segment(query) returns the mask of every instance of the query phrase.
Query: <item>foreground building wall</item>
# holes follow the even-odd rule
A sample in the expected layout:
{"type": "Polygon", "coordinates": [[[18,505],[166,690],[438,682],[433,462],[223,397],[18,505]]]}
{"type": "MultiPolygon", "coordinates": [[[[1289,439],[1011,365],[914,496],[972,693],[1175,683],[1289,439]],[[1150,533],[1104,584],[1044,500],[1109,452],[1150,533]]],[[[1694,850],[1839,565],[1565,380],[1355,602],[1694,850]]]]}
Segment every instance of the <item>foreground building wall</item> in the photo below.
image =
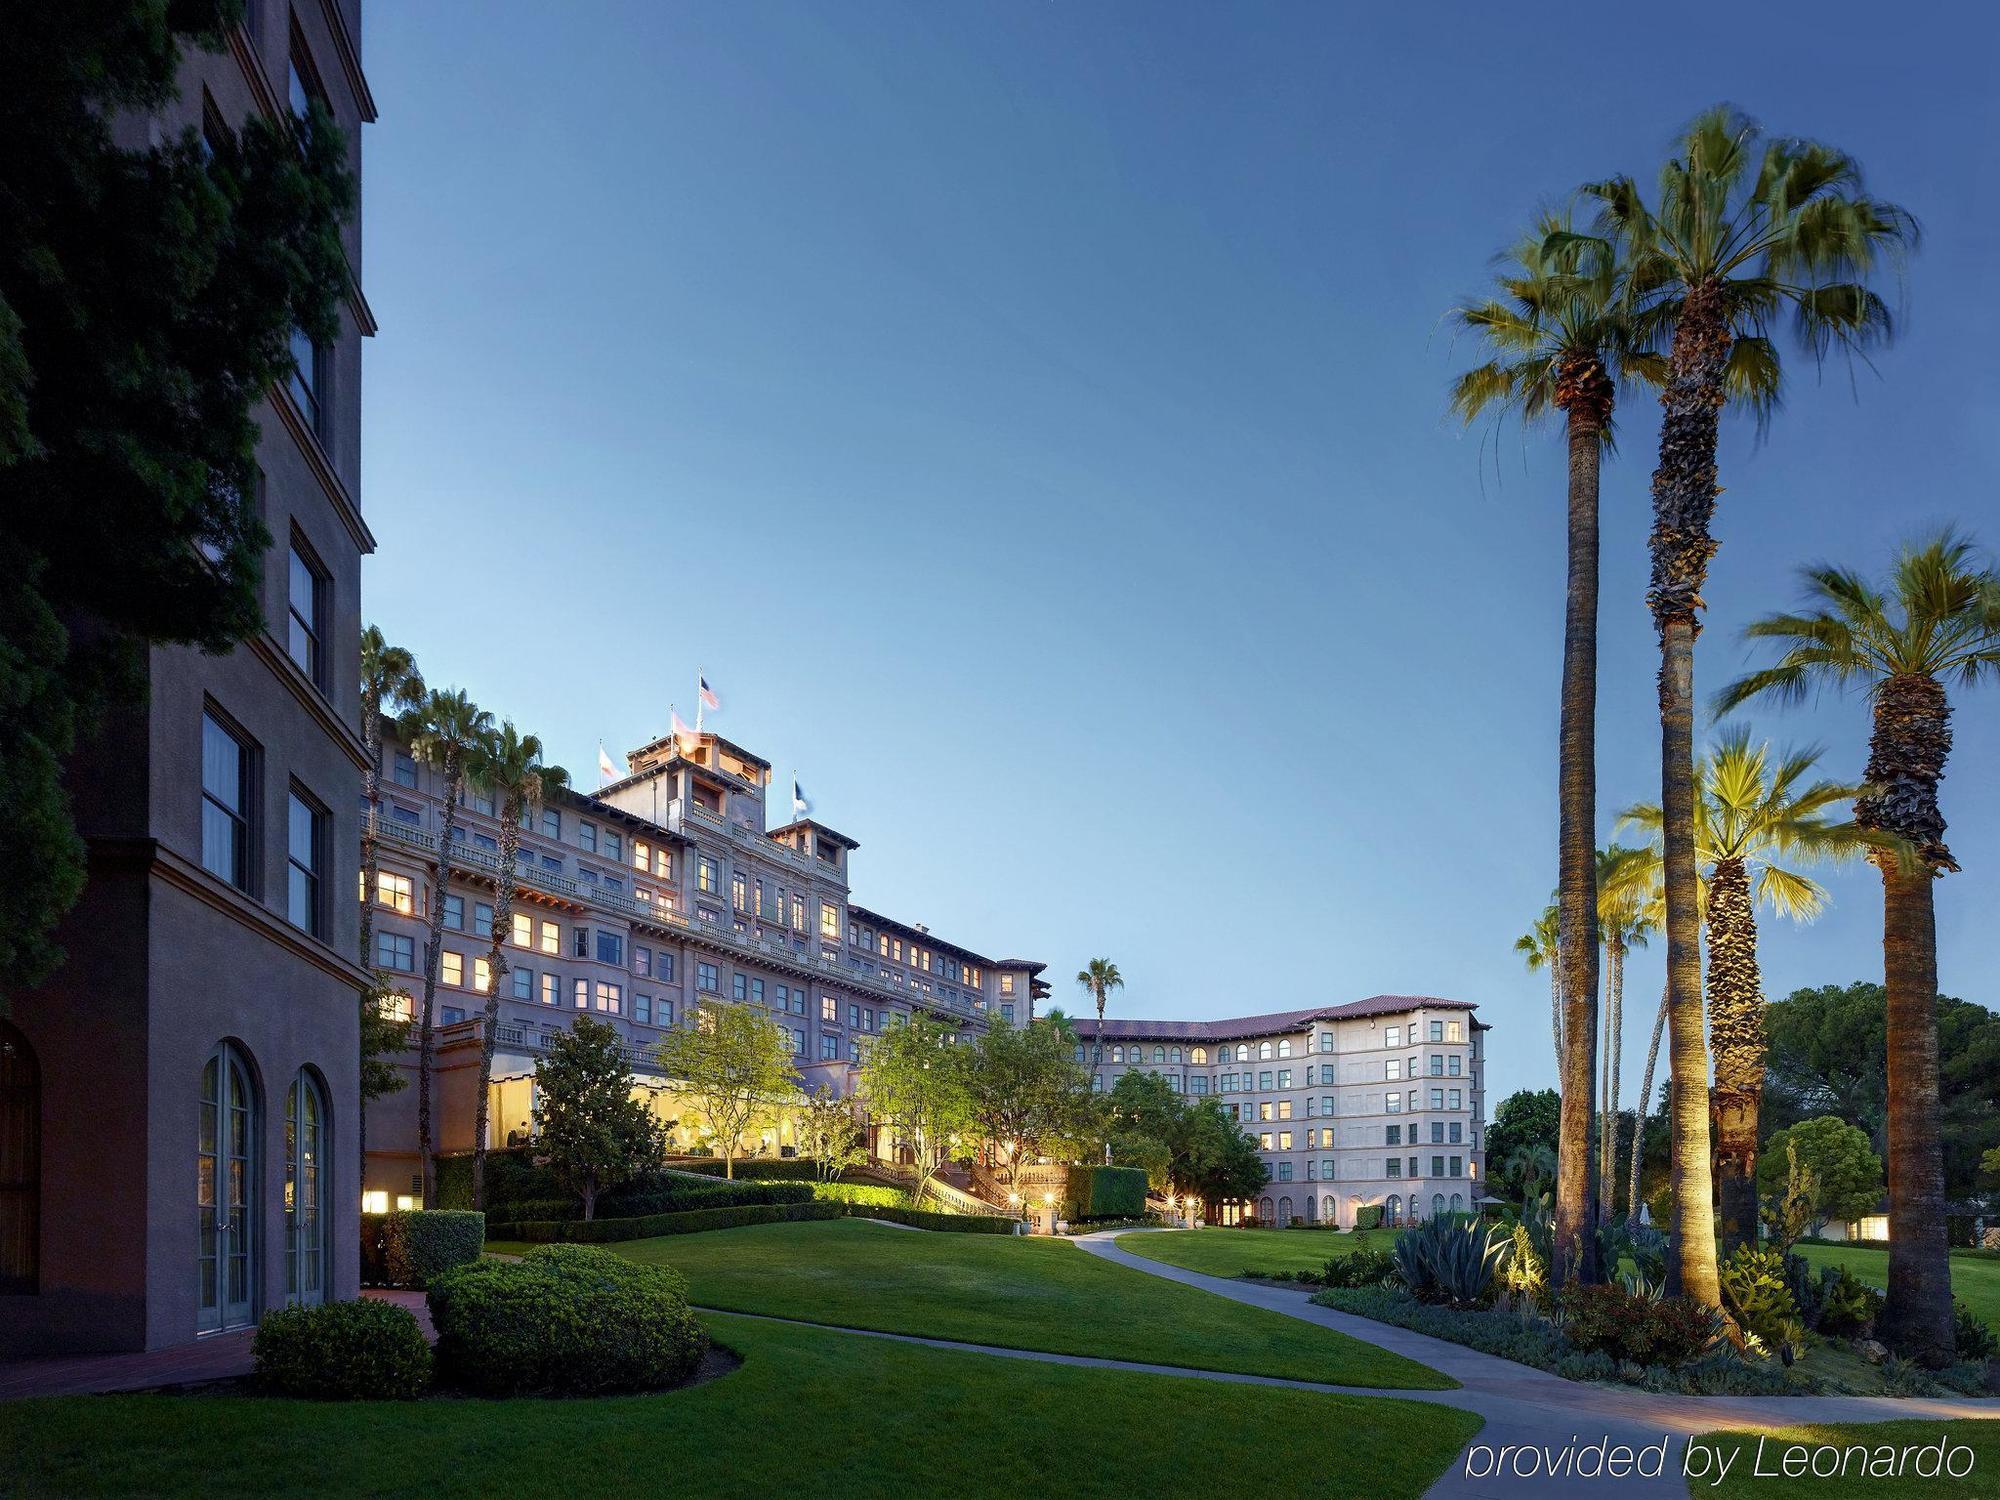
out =
{"type": "Polygon", "coordinates": [[[1253,1216],[1263,1224],[1328,1223],[1351,1229],[1362,1206],[1380,1206],[1388,1224],[1471,1208],[1484,1192],[1484,1031],[1469,1002],[1432,997],[1378,996],[1344,1005],[1208,1022],[1156,1021],[1106,1017],[1100,1037],[1094,1016],[1078,1019],[1077,1061],[1093,1068],[1097,1088],[1108,1090],[1128,1070],[1158,1073],[1177,1091],[1195,1098],[1214,1095],[1257,1141],[1271,1178],[1256,1202],[1222,1206],[1223,1223],[1253,1216]]]}
{"type": "MultiPolygon", "coordinates": [[[[355,281],[334,346],[306,353],[308,379],[258,407],[261,511],[274,539],[263,574],[264,632],[224,658],[156,648],[146,658],[148,701],[79,750],[69,776],[78,824],[90,843],[90,884],[61,933],[69,960],[44,990],[14,996],[11,1023],[0,1024],[5,1201],[0,1203],[0,1354],[156,1348],[250,1322],[285,1302],[351,1297],[358,1292],[357,986],[355,889],[362,748],[356,734],[360,556],[374,545],[358,510],[360,340],[373,326],[358,288],[360,224],[346,232],[355,281]]],[[[188,58],[179,101],[162,118],[121,122],[128,143],[283,109],[298,90],[321,94],[348,135],[359,173],[359,127],[375,113],[358,66],[359,0],[297,6],[253,5],[223,54],[188,58]]]]}

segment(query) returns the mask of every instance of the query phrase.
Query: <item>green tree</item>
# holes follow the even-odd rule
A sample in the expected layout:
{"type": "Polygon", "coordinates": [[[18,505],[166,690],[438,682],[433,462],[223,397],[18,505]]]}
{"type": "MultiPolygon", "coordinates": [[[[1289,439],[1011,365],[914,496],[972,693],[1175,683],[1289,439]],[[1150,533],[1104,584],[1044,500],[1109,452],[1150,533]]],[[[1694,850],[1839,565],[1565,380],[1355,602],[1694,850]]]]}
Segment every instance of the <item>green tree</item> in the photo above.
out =
{"type": "Polygon", "coordinates": [[[690,1025],[665,1032],[655,1053],[683,1100],[708,1129],[725,1164],[725,1177],[731,1179],[744,1132],[800,1090],[787,1032],[758,1009],[716,1001],[703,1001],[694,1006],[690,1025]]]}
{"type": "Polygon", "coordinates": [[[974,1128],[968,1047],[957,1045],[955,1029],[919,1012],[891,1027],[868,1046],[860,1068],[859,1092],[871,1114],[890,1128],[896,1141],[911,1148],[918,1173],[912,1200],[920,1203],[952,1144],[974,1128]]]}
{"type": "Polygon", "coordinates": [[[444,900],[452,876],[461,795],[469,765],[478,757],[493,731],[491,715],[477,708],[461,690],[430,689],[398,718],[398,735],[416,759],[432,766],[439,773],[443,815],[434,839],[431,886],[427,911],[427,935],[423,958],[423,993],[418,1017],[419,1046],[417,1086],[423,1201],[426,1208],[436,1207],[433,1078],[435,1051],[435,1000],[441,961],[444,900]]]}
{"type": "Polygon", "coordinates": [[[361,992],[359,1012],[359,1103],[356,1153],[366,1171],[366,1114],[368,1103],[407,1087],[407,1080],[392,1060],[407,1047],[410,1024],[406,995],[392,988],[378,972],[373,983],[361,992]]]}
{"type": "Polygon", "coordinates": [[[1521,1147],[1543,1147],[1553,1156],[1559,1151],[1561,1110],[1560,1095],[1556,1089],[1519,1090],[1501,1100],[1495,1110],[1485,1138],[1485,1155],[1490,1169],[1496,1163],[1502,1167],[1504,1184],[1515,1197],[1526,1190],[1520,1177],[1505,1173],[1505,1166],[1521,1147]]]}
{"type": "Polygon", "coordinates": [[[1522,955],[1530,974],[1546,968],[1550,980],[1553,1038],[1559,1078],[1565,1060],[1564,1015],[1560,953],[1560,910],[1556,903],[1551,902],[1528,932],[1516,939],[1513,950],[1522,955]]]}
{"type": "Polygon", "coordinates": [[[833,1093],[830,1087],[822,1086],[802,1095],[796,1109],[796,1128],[799,1145],[812,1160],[819,1180],[826,1183],[836,1181],[845,1169],[865,1161],[867,1154],[862,1132],[854,1116],[853,1101],[833,1093]]]}
{"type": "Polygon", "coordinates": [[[582,1199],[585,1220],[593,1219],[597,1198],[604,1192],[659,1168],[665,1157],[665,1131],[647,1103],[634,1095],[620,1036],[614,1027],[579,1015],[570,1031],[551,1033],[547,1051],[535,1062],[539,1121],[534,1146],[563,1185],[582,1199]]]}
{"type": "Polygon", "coordinates": [[[1461,375],[1452,388],[1452,409],[1469,423],[1491,413],[1513,412],[1530,425],[1561,413],[1566,444],[1566,591],[1558,734],[1558,891],[1563,1045],[1559,1057],[1565,1150],[1559,1154],[1554,1280],[1596,1279],[1594,1224],[1600,1183],[1590,1164],[1598,1026],[1598,931],[1594,875],[1600,470],[1620,383],[1637,369],[1658,365],[1635,336],[1621,255],[1611,240],[1576,238],[1563,216],[1547,215],[1501,262],[1495,295],[1453,309],[1456,324],[1482,340],[1493,358],[1461,375]]]}
{"type": "Polygon", "coordinates": [[[1828,146],[1791,138],[1765,139],[1756,124],[1724,106],[1696,117],[1665,167],[1652,205],[1629,176],[1592,184],[1584,192],[1600,205],[1602,237],[1623,247],[1638,325],[1668,342],[1659,455],[1654,475],[1649,601],[1660,642],[1663,840],[1675,1213],[1669,1268],[1677,1289],[1714,1308],[1722,1305],[1716,1254],[1698,923],[1693,762],[1693,650],[1707,569],[1717,546],[1710,529],[1719,486],[1716,455],[1720,412],[1734,395],[1768,418],[1779,391],[1779,359],[1768,328],[1783,311],[1793,313],[1804,348],[1816,358],[1835,345],[1855,347],[1889,336],[1890,315],[1867,281],[1884,255],[1915,241],[1915,224],[1904,211],[1866,196],[1856,162],[1828,146]]]}
{"type": "Polygon", "coordinates": [[[1954,1349],[1940,1124],[1934,881],[1959,868],[1946,845],[1938,792],[1951,746],[1949,685],[1967,689],[2000,676],[2000,574],[1976,561],[1971,542],[1949,531],[1900,550],[1885,589],[1848,570],[1824,566],[1806,570],[1809,600],[1804,610],[1770,616],[1747,627],[1746,637],[1778,644],[1779,661],[1734,683],[1719,698],[1724,710],[1764,695],[1795,703],[1821,688],[1863,690],[1873,710],[1865,793],[1856,803],[1856,822],[1882,841],[1870,855],[1883,881],[1889,1119],[1888,1161],[1892,1232],[1884,1337],[1927,1364],[1951,1359],[1954,1349]]]}
{"type": "Polygon", "coordinates": [[[1115,963],[1103,958],[1092,958],[1076,977],[1076,982],[1092,997],[1096,1012],[1096,1031],[1093,1041],[1091,1066],[1094,1074],[1102,1068],[1102,1031],[1108,996],[1113,991],[1123,987],[1124,982],[1115,963]]]}
{"type": "Polygon", "coordinates": [[[375,966],[373,925],[375,906],[379,898],[378,884],[383,765],[387,727],[422,700],[426,691],[412,652],[388,642],[379,628],[372,624],[363,629],[360,646],[360,729],[368,759],[363,772],[363,795],[367,810],[361,842],[362,873],[360,921],[360,963],[371,971],[375,966]]]}
{"type": "Polygon", "coordinates": [[[1173,1170],[1175,1187],[1198,1198],[1211,1207],[1224,1202],[1253,1200],[1269,1180],[1268,1168],[1255,1142],[1213,1097],[1206,1097],[1187,1111],[1182,1122],[1179,1150],[1173,1170]]]}
{"type": "Polygon", "coordinates": [[[344,139],[319,104],[303,128],[255,113],[239,128],[189,129],[127,148],[113,139],[120,117],[163,110],[176,96],[183,51],[224,49],[242,11],[233,0],[117,7],[30,1],[8,6],[0,59],[0,431],[0,549],[8,574],[0,596],[0,862],[33,875],[0,886],[0,996],[44,982],[64,956],[53,931],[85,886],[85,853],[64,785],[64,764],[79,735],[106,731],[105,714],[142,706],[144,647],[172,643],[222,653],[264,628],[257,585],[270,536],[253,507],[257,401],[291,372],[290,331],[333,339],[349,278],[339,236],[355,200],[344,139]]]}
{"type": "Polygon", "coordinates": [[[570,783],[564,768],[542,764],[543,746],[536,735],[520,735],[510,720],[476,743],[467,770],[468,778],[492,795],[499,819],[496,889],[488,954],[488,984],[483,1016],[480,1065],[476,1097],[472,1173],[474,1207],[485,1209],[484,1180],[493,1059],[496,1047],[501,986],[511,969],[505,946],[511,931],[519,837],[525,823],[539,811],[543,803],[570,783]]]}
{"type": "MultiPolygon", "coordinates": [[[[1755,1241],[1757,1231],[1756,1163],[1767,1048],[1757,940],[1756,907],[1802,923],[1816,919],[1829,898],[1825,888],[1793,866],[1848,861],[1866,851],[1870,836],[1851,819],[1829,816],[1853,801],[1862,788],[1826,780],[1809,780],[1821,754],[1816,748],[1773,755],[1768,744],[1752,744],[1747,729],[1723,733],[1697,768],[1695,787],[1695,847],[1708,947],[1707,998],[1715,1075],[1711,1106],[1716,1124],[1715,1154],[1723,1253],[1755,1241]]],[[[1660,865],[1661,810],[1643,803],[1627,810],[1622,819],[1655,834],[1647,878],[1655,878],[1660,865]]]]}
{"type": "Polygon", "coordinates": [[[1851,1221],[1876,1211],[1884,1192],[1883,1166],[1864,1131],[1836,1117],[1821,1115],[1772,1134],[1758,1159],[1755,1184],[1767,1197],[1783,1189],[1789,1172],[1788,1149],[1795,1154],[1800,1168],[1810,1173],[1816,1190],[1811,1196],[1812,1223],[1815,1228],[1831,1219],[1851,1221]]]}
{"type": "Polygon", "coordinates": [[[1006,1165],[1008,1185],[1012,1186],[1023,1163],[1051,1153],[1051,1145],[1073,1128],[1090,1101],[1089,1077],[1074,1058],[1072,1041],[1065,1032],[1045,1020],[1022,1028],[994,1026],[972,1046],[967,1079],[972,1117],[983,1139],[994,1144],[1006,1165]]]}

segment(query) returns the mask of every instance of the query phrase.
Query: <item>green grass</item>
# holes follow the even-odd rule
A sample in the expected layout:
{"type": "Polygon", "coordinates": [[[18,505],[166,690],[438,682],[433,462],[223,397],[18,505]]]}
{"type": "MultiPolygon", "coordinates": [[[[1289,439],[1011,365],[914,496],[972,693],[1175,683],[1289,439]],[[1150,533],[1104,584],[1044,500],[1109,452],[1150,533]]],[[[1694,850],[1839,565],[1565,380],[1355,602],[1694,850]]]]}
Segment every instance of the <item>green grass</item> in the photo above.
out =
{"type": "Polygon", "coordinates": [[[723,1231],[620,1243],[610,1248],[637,1260],[672,1265],[687,1274],[694,1303],[715,1308],[1017,1348],[1365,1386],[1411,1389],[1452,1389],[1453,1381],[1410,1360],[1298,1319],[1232,1302],[1100,1259],[1063,1240],[912,1232],[865,1221],[834,1220],[750,1226],[723,1231]]]}
{"type": "MultiPolygon", "coordinates": [[[[1954,1295],[1987,1325],[2000,1333],[2000,1260],[1953,1253],[1951,1260],[1951,1279],[1954,1295]]],[[[1844,1266],[1858,1278],[1878,1288],[1887,1289],[1888,1250],[1864,1246],[1801,1244],[1796,1248],[1815,1266],[1844,1266]]]]}
{"type": "Polygon", "coordinates": [[[805,1489],[818,1496],[1227,1494],[1416,1500],[1477,1430],[1479,1419],[1448,1407],[1048,1365],[715,1316],[706,1319],[715,1337],[744,1356],[742,1368],[697,1388],[654,1396],[575,1401],[438,1401],[341,1405],[231,1397],[87,1397],[0,1405],[0,1494],[11,1496],[263,1496],[302,1493],[418,1497],[694,1495],[759,1497],[805,1489]],[[1301,1462],[1299,1435],[1339,1433],[1340,1463],[1301,1462]]]}
{"type": "MultiPolygon", "coordinates": [[[[1724,1500],[1761,1500],[1797,1496],[1817,1500],[1955,1500],[2000,1493],[2000,1420],[1929,1421],[1902,1420],[1879,1423],[1795,1427],[1765,1435],[1762,1457],[1758,1454],[1758,1433],[1715,1432],[1694,1441],[1733,1458],[1727,1477],[1719,1486],[1711,1483],[1714,1467],[1711,1459],[1708,1478],[1691,1478],[1691,1492],[1724,1500]],[[1960,1478],[1921,1478],[1909,1471],[1898,1477],[1865,1477],[1856,1459],[1845,1477],[1786,1477],[1782,1468],[1784,1454],[1791,1445],[1865,1446],[1871,1458],[1883,1444],[1899,1449],[1937,1443],[1941,1436],[1950,1444],[1972,1449],[1975,1458],[1969,1473],[1960,1478]],[[1752,1470],[1760,1461],[1767,1475],[1759,1477],[1752,1470]]],[[[1683,1445],[1676,1441],[1669,1449],[1669,1468],[1679,1463],[1683,1445]]],[[[1964,1469],[1962,1457],[1954,1466],[1964,1469]]]]}
{"type": "Polygon", "coordinates": [[[1242,1275],[1282,1275],[1300,1271],[1318,1272],[1328,1260],[1362,1248],[1390,1250],[1398,1230],[1381,1230],[1350,1232],[1212,1227],[1196,1230],[1138,1233],[1120,1236],[1115,1243],[1129,1253],[1198,1272],[1227,1277],[1242,1275]]]}

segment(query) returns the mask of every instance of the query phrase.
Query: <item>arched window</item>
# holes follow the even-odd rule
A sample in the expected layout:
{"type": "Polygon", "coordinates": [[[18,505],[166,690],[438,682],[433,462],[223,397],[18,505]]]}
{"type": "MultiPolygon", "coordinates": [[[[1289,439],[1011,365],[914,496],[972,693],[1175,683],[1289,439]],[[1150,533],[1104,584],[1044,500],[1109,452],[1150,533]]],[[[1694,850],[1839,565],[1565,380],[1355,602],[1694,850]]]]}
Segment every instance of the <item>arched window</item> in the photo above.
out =
{"type": "Polygon", "coordinates": [[[1197,1046],[1191,1049],[1190,1062],[1196,1065],[1204,1065],[1208,1062],[1206,1048],[1197,1046]]]}
{"type": "Polygon", "coordinates": [[[1278,1205],[1278,1227],[1286,1227],[1291,1223],[1293,1216],[1293,1200],[1287,1196],[1280,1199],[1278,1205]]]}
{"type": "Polygon", "coordinates": [[[1271,1043],[1267,1041],[1259,1044],[1258,1054],[1259,1060],[1270,1060],[1273,1055],[1273,1048],[1271,1043]]]}
{"type": "Polygon", "coordinates": [[[1075,1048],[1075,1061],[1080,1064],[1085,1063],[1087,1059],[1086,1054],[1086,1049],[1082,1044],[1078,1044],[1075,1048]]]}
{"type": "Polygon", "coordinates": [[[1266,1197],[1261,1200],[1259,1212],[1260,1221],[1268,1227],[1274,1220],[1274,1210],[1272,1198],[1266,1197]]]}
{"type": "Polygon", "coordinates": [[[1156,1064],[1163,1064],[1166,1060],[1166,1050],[1164,1046],[1156,1044],[1153,1049],[1153,1062],[1156,1064]]]}
{"type": "Polygon", "coordinates": [[[255,1230],[261,1208],[256,1195],[257,1113],[250,1073],[240,1050],[225,1041],[211,1055],[202,1072],[197,1149],[198,1261],[198,1329],[206,1331],[247,1325],[255,1321],[255,1230]]]}
{"type": "Polygon", "coordinates": [[[1432,1213],[1434,1217],[1444,1214],[1446,1210],[1446,1201],[1443,1193],[1434,1193],[1432,1203],[1432,1213]]]}
{"type": "Polygon", "coordinates": [[[1178,1064],[1182,1062],[1182,1049],[1177,1046],[1171,1049],[1170,1054],[1171,1063],[1178,1064]]]}
{"type": "Polygon", "coordinates": [[[1387,1198],[1384,1208],[1383,1222],[1388,1227],[1395,1227],[1399,1225],[1401,1216],[1401,1200],[1399,1195],[1392,1194],[1387,1198]]]}
{"type": "Polygon", "coordinates": [[[1111,1056],[1111,1060],[1116,1063],[1122,1063],[1124,1060],[1124,1049],[1122,1045],[1113,1045],[1111,1056]]]}
{"type": "Polygon", "coordinates": [[[1277,1055],[1281,1058],[1289,1058],[1292,1054],[1292,1045],[1289,1039],[1278,1042],[1277,1055]]]}
{"type": "Polygon", "coordinates": [[[40,1143],[41,1093],[38,1064],[23,1034],[0,1019],[0,1294],[32,1294],[37,1290],[39,1258],[40,1143]]]}
{"type": "Polygon", "coordinates": [[[1453,1213],[1463,1212],[1464,1204],[1462,1194],[1456,1192],[1451,1195],[1450,1208],[1453,1213]]]}
{"type": "Polygon", "coordinates": [[[1336,1199],[1330,1195],[1324,1198],[1322,1206],[1322,1219],[1329,1224],[1334,1224],[1337,1220],[1337,1212],[1336,1199]]]}
{"type": "Polygon", "coordinates": [[[323,1090],[309,1071],[301,1070],[288,1093],[285,1132],[285,1213],[287,1248],[287,1298],[292,1304],[311,1305],[325,1301],[330,1275],[330,1216],[324,1212],[332,1164],[330,1124],[323,1090]]]}

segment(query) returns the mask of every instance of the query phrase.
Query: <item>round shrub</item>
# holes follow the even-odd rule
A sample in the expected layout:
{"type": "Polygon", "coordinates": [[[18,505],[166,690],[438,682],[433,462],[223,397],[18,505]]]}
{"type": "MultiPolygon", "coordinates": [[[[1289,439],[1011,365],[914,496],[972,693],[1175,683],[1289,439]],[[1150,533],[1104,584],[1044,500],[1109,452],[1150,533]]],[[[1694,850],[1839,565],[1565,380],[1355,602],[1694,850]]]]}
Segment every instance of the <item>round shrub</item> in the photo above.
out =
{"type": "Polygon", "coordinates": [[[669,1267],[637,1264],[606,1250],[582,1245],[544,1245],[516,1261],[485,1260],[444,1273],[431,1283],[428,1306],[438,1335],[437,1360],[441,1379],[486,1395],[580,1395],[656,1389],[678,1384],[691,1376],[707,1349],[707,1335],[688,1308],[683,1277],[669,1267]]]}
{"type": "Polygon", "coordinates": [[[431,1382],[432,1354],[415,1317],[407,1309],[382,1301],[366,1299],[276,1310],[264,1317],[252,1345],[257,1386],[271,1394],[322,1400],[411,1400],[422,1394],[431,1382]]]}
{"type": "Polygon", "coordinates": [[[1643,1365],[1679,1366],[1698,1358],[1713,1344],[1721,1329],[1714,1311],[1686,1297],[1651,1299],[1634,1293],[1615,1283],[1569,1286],[1561,1293],[1560,1306],[1564,1315],[1563,1334],[1571,1348],[1581,1353],[1601,1352],[1614,1360],[1630,1360],[1643,1365]]]}
{"type": "Polygon", "coordinates": [[[1386,1251],[1364,1248],[1358,1248],[1345,1255],[1327,1259],[1319,1279],[1328,1287],[1353,1288],[1380,1286],[1394,1274],[1396,1268],[1394,1258],[1386,1251]]]}
{"type": "Polygon", "coordinates": [[[438,1210],[399,1210],[383,1214],[361,1215],[361,1263],[363,1284],[424,1289],[431,1278],[453,1267],[478,1260],[484,1249],[485,1215],[476,1211],[438,1210]]]}

